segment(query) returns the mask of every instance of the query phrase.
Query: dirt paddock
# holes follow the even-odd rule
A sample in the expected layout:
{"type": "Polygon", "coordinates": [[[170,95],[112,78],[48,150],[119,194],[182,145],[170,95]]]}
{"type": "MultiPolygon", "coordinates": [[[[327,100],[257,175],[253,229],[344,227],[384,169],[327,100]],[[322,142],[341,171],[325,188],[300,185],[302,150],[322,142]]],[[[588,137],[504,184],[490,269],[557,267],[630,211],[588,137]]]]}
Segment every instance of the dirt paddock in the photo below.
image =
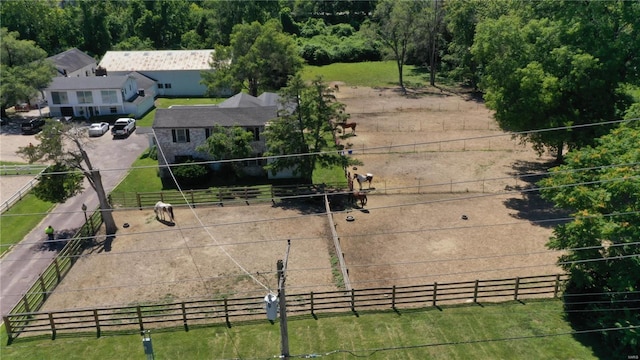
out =
{"type": "MultiPolygon", "coordinates": [[[[364,165],[348,171],[375,174],[365,208],[333,213],[353,288],[502,278],[520,276],[554,274],[560,271],[554,264],[558,255],[544,247],[553,229],[535,221],[553,215],[543,202],[535,202],[515,190],[530,185],[517,175],[543,170],[550,157],[540,157],[498,130],[488,110],[480,103],[463,95],[434,93],[416,93],[405,97],[390,89],[351,88],[342,84],[336,95],[358,125],[355,134],[342,134],[340,141],[350,155],[362,160],[364,165]],[[355,221],[346,222],[346,216],[353,216],[355,221]]],[[[230,206],[176,210],[176,226],[169,226],[157,221],[151,209],[114,212],[120,230],[111,243],[100,243],[84,254],[45,305],[45,310],[129,304],[227,295],[236,296],[266,294],[266,288],[276,288],[276,261],[284,257],[287,239],[291,239],[287,284],[289,293],[304,293],[337,289],[333,278],[331,260],[334,249],[328,220],[321,206],[304,208],[252,204],[245,206],[230,206]]]]}

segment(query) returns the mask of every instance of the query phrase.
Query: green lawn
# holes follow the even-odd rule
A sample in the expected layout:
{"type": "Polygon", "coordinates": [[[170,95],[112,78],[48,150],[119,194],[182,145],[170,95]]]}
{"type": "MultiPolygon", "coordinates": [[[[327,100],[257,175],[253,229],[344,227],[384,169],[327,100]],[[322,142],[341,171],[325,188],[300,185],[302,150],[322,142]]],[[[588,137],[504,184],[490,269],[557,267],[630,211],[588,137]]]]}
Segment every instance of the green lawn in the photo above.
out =
{"type": "MultiPolygon", "coordinates": [[[[309,316],[289,317],[288,327],[290,355],[318,354],[331,359],[354,359],[355,355],[375,359],[597,359],[592,350],[576,340],[572,335],[548,336],[543,335],[571,333],[572,329],[563,318],[562,303],[558,299],[523,303],[487,304],[480,306],[469,305],[458,307],[431,308],[413,311],[362,313],[357,316],[350,313],[319,316],[317,321],[309,316]]],[[[223,326],[192,329],[188,332],[181,329],[151,331],[155,359],[204,359],[249,358],[269,359],[280,353],[280,335],[278,322],[272,326],[265,320],[259,323],[235,324],[229,329],[223,326]]],[[[46,337],[37,339],[19,338],[8,347],[4,333],[0,351],[3,360],[12,359],[144,359],[141,335],[114,335],[97,338],[93,335],[64,335],[53,341],[46,337]]]]}
{"type": "MultiPolygon", "coordinates": [[[[19,201],[7,211],[3,213],[0,219],[0,254],[4,254],[12,245],[19,242],[42,221],[46,215],[55,205],[55,204],[37,199],[33,194],[27,194],[23,199],[19,201]],[[21,215],[23,214],[35,214],[33,215],[21,215]]],[[[44,238],[44,230],[45,224],[42,228],[44,238]]]]}
{"type": "Polygon", "coordinates": [[[112,192],[153,192],[162,190],[162,183],[158,174],[158,161],[148,157],[149,153],[145,152],[142,156],[133,163],[129,172],[125,178],[112,192]]]}
{"type": "MultiPolygon", "coordinates": [[[[350,86],[385,87],[394,86],[398,86],[398,71],[395,61],[384,61],[380,62],[346,63],[337,63],[324,66],[304,66],[302,74],[304,80],[313,80],[316,76],[321,75],[325,82],[337,81],[341,81],[350,86]]],[[[403,78],[406,86],[423,86],[428,84],[428,73],[425,74],[421,69],[411,65],[405,65],[403,72],[403,78]]]]}

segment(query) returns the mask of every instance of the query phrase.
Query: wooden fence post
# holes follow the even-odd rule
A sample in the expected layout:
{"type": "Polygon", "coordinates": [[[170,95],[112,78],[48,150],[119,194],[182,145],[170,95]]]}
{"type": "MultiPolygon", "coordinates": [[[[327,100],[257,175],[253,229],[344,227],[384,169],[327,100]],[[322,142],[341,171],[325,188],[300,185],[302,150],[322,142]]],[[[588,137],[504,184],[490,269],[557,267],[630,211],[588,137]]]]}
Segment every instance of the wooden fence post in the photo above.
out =
{"type": "Polygon", "coordinates": [[[518,300],[519,287],[520,283],[520,277],[517,277],[516,280],[514,294],[514,300],[518,300]]]}
{"type": "Polygon", "coordinates": [[[311,313],[314,317],[315,316],[314,311],[314,301],[313,290],[310,294],[310,301],[311,313]]]}
{"type": "Polygon", "coordinates": [[[51,329],[52,334],[51,339],[54,340],[55,340],[56,336],[56,332],[54,320],[53,315],[52,313],[48,313],[48,316],[51,329]]]}
{"type": "Polygon", "coordinates": [[[477,303],[477,299],[479,284],[479,280],[476,280],[475,283],[474,291],[473,302],[476,303],[477,303]]]}
{"type": "Polygon", "coordinates": [[[13,341],[12,326],[8,316],[3,316],[3,321],[7,335],[7,343],[9,346],[12,342],[13,341]]]}
{"type": "Polygon", "coordinates": [[[42,274],[40,274],[39,279],[38,278],[40,285],[43,296],[43,302],[45,301],[47,297],[47,293],[44,281],[42,277],[42,274]]]}
{"type": "Polygon", "coordinates": [[[98,313],[97,309],[94,309],[93,311],[94,319],[96,326],[97,337],[98,339],[101,335],[101,328],[100,326],[98,313]]]}
{"type": "Polygon", "coordinates": [[[61,275],[58,260],[57,256],[54,260],[54,265],[56,273],[57,279],[57,284],[59,284],[61,280],[61,275]]]}
{"type": "Polygon", "coordinates": [[[187,321],[186,307],[184,302],[182,302],[181,305],[182,312],[183,318],[183,324],[186,332],[188,332],[189,331],[187,321]]]}
{"type": "Polygon", "coordinates": [[[395,301],[396,303],[396,285],[393,285],[392,290],[392,309],[396,310],[395,301]]]}
{"type": "Polygon", "coordinates": [[[139,210],[142,210],[142,206],[140,193],[136,193],[136,198],[137,204],[139,208],[139,210]]]}
{"type": "Polygon", "coordinates": [[[228,308],[228,301],[226,297],[224,299],[224,304],[225,320],[227,327],[230,328],[231,326],[229,319],[228,308]]]}
{"type": "Polygon", "coordinates": [[[139,304],[137,307],[136,305],[136,309],[138,317],[139,324],[140,330],[142,333],[144,330],[144,326],[143,322],[141,308],[139,304]]]}
{"type": "Polygon", "coordinates": [[[559,289],[560,279],[560,274],[556,274],[554,289],[554,298],[557,298],[559,289]]]}
{"type": "Polygon", "coordinates": [[[432,299],[432,306],[436,307],[437,301],[437,282],[434,282],[433,294],[432,299]]]}
{"type": "Polygon", "coordinates": [[[352,312],[356,313],[355,306],[355,292],[353,288],[351,290],[351,308],[352,312]]]}
{"type": "Polygon", "coordinates": [[[28,293],[24,295],[23,299],[25,310],[25,312],[29,313],[31,312],[30,307],[28,301],[28,293]]]}

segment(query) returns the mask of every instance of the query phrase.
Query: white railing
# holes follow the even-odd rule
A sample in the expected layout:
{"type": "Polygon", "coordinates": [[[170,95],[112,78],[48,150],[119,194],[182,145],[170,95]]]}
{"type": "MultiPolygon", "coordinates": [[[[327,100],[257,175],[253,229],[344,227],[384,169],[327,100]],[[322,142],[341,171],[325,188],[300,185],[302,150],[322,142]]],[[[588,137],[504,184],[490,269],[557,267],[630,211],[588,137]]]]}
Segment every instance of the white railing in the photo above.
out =
{"type": "MultiPolygon", "coordinates": [[[[8,210],[16,203],[20,200],[36,185],[39,180],[40,176],[46,169],[46,167],[43,167],[38,174],[15,193],[11,197],[5,201],[0,205],[0,213],[3,213],[8,210]]],[[[9,166],[3,165],[1,172],[2,174],[6,174],[5,170],[9,167],[13,167],[17,169],[18,173],[19,173],[20,168],[25,169],[25,166],[9,166]]],[[[33,166],[30,170],[33,171],[33,166]]],[[[36,168],[40,168],[39,166],[36,168]]]]}

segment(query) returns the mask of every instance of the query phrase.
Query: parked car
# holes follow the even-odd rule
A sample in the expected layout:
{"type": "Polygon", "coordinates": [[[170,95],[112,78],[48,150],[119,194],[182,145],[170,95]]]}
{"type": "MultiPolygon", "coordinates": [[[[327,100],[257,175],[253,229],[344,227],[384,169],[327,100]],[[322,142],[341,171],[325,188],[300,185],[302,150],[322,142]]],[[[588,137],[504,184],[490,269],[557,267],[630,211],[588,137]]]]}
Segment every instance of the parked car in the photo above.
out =
{"type": "Polygon", "coordinates": [[[111,131],[114,138],[119,137],[125,137],[130,135],[136,128],[135,119],[131,118],[118,118],[114,124],[111,131]]]}
{"type": "Polygon", "coordinates": [[[39,132],[45,124],[45,120],[41,118],[36,118],[28,120],[27,120],[21,124],[21,129],[24,134],[33,134],[39,132]]]}
{"type": "Polygon", "coordinates": [[[88,133],[89,136],[101,136],[109,130],[109,124],[106,122],[101,122],[99,123],[93,123],[89,126],[88,133]]]}

